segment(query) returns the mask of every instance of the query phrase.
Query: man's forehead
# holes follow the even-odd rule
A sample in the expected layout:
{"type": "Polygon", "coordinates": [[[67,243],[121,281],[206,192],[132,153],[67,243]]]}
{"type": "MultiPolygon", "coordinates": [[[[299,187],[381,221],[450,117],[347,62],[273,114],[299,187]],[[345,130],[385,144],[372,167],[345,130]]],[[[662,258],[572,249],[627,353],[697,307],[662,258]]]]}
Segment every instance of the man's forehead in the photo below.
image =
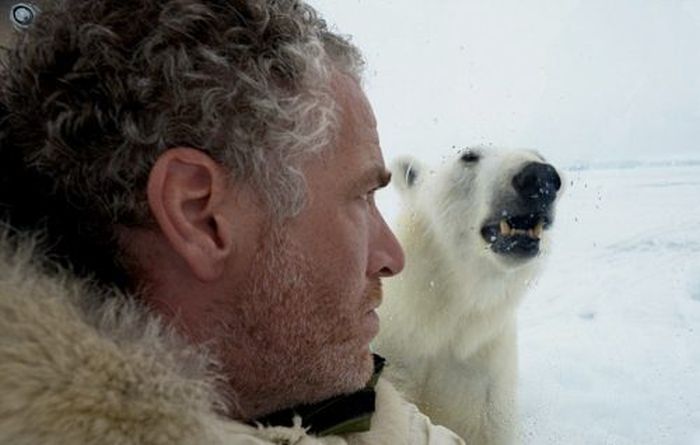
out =
{"type": "Polygon", "coordinates": [[[335,71],[332,78],[331,85],[334,97],[338,107],[338,130],[334,143],[334,149],[328,151],[321,156],[327,161],[334,160],[345,173],[354,176],[379,167],[385,168],[378,137],[375,118],[371,106],[359,84],[354,78],[341,72],[335,71]]]}
{"type": "Polygon", "coordinates": [[[359,83],[354,78],[347,74],[335,70],[333,74],[331,85],[342,114],[354,121],[359,121],[374,129],[377,127],[377,122],[372,108],[366,96],[359,83]]]}

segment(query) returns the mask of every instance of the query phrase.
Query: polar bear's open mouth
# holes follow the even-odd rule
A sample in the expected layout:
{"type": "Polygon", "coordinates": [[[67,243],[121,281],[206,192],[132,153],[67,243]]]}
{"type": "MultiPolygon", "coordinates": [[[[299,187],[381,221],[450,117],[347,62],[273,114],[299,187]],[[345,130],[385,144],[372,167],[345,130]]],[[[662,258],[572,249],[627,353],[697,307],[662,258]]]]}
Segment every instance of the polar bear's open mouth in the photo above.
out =
{"type": "Polygon", "coordinates": [[[533,257],[539,253],[539,246],[544,230],[548,229],[551,224],[551,216],[544,214],[529,214],[525,215],[503,217],[499,220],[491,220],[482,226],[481,233],[482,237],[487,243],[493,252],[500,254],[524,258],[533,257]]]}

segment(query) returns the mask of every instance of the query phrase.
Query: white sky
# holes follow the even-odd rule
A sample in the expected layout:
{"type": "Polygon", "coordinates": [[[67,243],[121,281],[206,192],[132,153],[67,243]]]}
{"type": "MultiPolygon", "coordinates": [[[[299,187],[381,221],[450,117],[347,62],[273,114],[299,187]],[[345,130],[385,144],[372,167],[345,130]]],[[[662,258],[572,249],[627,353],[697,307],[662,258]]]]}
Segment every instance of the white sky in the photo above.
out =
{"type": "Polygon", "coordinates": [[[557,164],[614,160],[673,158],[700,158],[700,0],[309,0],[336,30],[352,36],[367,58],[366,88],[379,122],[380,135],[387,160],[406,152],[431,161],[449,153],[451,148],[479,143],[539,149],[557,164]]]}

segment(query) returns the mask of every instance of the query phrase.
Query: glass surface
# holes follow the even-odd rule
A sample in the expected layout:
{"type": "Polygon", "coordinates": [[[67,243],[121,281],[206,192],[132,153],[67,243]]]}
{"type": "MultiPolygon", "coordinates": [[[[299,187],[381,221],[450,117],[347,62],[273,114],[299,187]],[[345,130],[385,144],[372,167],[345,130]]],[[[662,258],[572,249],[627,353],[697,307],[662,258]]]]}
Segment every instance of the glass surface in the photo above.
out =
{"type": "MultiPolygon", "coordinates": [[[[386,161],[406,153],[436,166],[445,162],[459,148],[475,144],[535,148],[565,173],[566,191],[558,208],[549,260],[519,309],[519,395],[522,444],[700,444],[700,0],[600,0],[502,1],[453,0],[430,2],[415,0],[312,0],[331,24],[351,36],[367,57],[366,90],[376,112],[386,161]]],[[[396,191],[381,192],[379,205],[393,224],[401,207],[396,191]]]]}

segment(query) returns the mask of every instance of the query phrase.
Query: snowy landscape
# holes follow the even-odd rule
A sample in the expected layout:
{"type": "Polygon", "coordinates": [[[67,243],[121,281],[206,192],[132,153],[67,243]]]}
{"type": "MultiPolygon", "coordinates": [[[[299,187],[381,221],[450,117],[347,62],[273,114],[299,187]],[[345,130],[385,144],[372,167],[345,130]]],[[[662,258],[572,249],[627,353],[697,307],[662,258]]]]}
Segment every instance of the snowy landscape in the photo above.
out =
{"type": "Polygon", "coordinates": [[[677,165],[637,166],[567,171],[568,187],[559,207],[552,252],[544,272],[524,302],[520,315],[520,386],[524,444],[700,444],[700,166],[697,162],[677,165]]]}
{"type": "MultiPolygon", "coordinates": [[[[659,162],[646,165],[634,162],[564,170],[566,186],[552,231],[551,251],[543,272],[530,290],[520,310],[519,324],[521,440],[523,444],[612,444],[700,445],[700,162],[659,162]]],[[[378,200],[389,222],[394,222],[400,207],[398,197],[391,190],[378,200]]]]}

